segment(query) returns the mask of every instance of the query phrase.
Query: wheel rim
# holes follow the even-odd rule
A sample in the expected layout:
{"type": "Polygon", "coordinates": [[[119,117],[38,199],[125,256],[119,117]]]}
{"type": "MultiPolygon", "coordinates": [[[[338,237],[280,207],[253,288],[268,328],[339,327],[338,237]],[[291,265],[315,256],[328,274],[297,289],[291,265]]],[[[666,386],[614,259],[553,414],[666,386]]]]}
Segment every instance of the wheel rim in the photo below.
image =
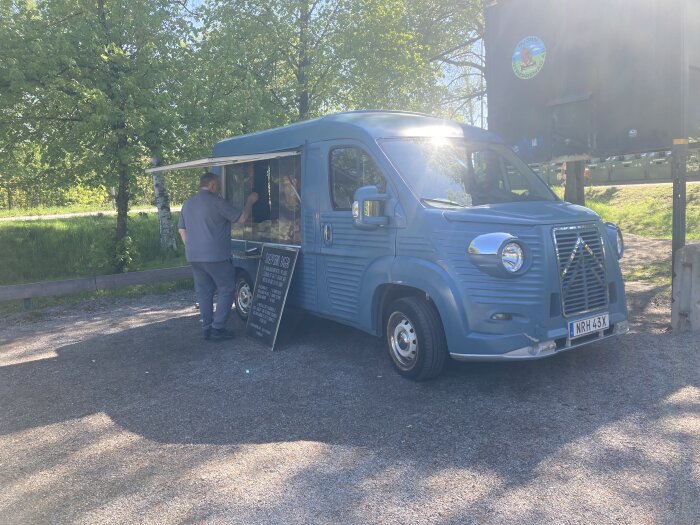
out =
{"type": "Polygon", "coordinates": [[[239,287],[237,299],[237,305],[241,314],[247,316],[249,312],[252,301],[252,293],[249,284],[246,282],[239,287]]]}
{"type": "Polygon", "coordinates": [[[389,346],[392,357],[399,367],[403,369],[410,369],[415,363],[419,349],[416,331],[411,321],[407,316],[400,312],[394,312],[391,316],[388,324],[389,346]]]}

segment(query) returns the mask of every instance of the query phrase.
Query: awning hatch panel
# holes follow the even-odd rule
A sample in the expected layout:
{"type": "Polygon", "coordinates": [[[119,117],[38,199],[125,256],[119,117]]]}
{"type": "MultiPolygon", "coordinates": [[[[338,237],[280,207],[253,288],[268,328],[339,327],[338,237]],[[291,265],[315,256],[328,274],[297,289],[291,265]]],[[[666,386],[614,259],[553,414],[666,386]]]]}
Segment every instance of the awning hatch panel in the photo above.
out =
{"type": "Polygon", "coordinates": [[[240,163],[242,163],[301,155],[299,150],[294,150],[292,151],[282,151],[266,153],[219,157],[209,157],[196,160],[161,166],[154,167],[144,170],[148,173],[152,173],[189,169],[216,167],[240,163]]]}

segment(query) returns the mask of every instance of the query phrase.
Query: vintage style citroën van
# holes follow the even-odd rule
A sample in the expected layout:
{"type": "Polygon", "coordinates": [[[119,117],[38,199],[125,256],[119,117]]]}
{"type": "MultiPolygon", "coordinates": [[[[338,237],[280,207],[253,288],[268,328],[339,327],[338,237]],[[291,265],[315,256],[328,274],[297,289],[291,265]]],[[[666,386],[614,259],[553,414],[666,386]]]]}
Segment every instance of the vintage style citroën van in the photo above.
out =
{"type": "Polygon", "coordinates": [[[299,246],[299,256],[286,304],[385,338],[388,353],[400,375],[419,380],[438,375],[448,357],[458,360],[510,360],[542,358],[628,331],[624,287],[618,261],[624,252],[621,231],[589,209],[561,201],[500,139],[484,130],[424,115],[382,111],[360,111],[332,115],[288,126],[225,140],[217,144],[205,165],[221,170],[223,197],[240,207],[250,190],[260,193],[249,222],[232,229],[232,254],[237,281],[236,309],[244,320],[250,311],[261,246],[265,243],[299,246]]]}

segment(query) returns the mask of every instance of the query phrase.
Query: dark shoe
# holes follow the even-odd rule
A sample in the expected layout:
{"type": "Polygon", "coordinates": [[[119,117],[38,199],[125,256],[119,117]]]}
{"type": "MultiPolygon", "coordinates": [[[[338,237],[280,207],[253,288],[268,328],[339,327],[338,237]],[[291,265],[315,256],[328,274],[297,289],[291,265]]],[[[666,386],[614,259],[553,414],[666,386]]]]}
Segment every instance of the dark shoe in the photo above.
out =
{"type": "Polygon", "coordinates": [[[211,328],[208,328],[203,330],[203,335],[205,340],[209,340],[211,336],[211,328]]]}
{"type": "Polygon", "coordinates": [[[210,340],[216,341],[227,340],[231,339],[235,337],[235,333],[231,331],[224,329],[213,329],[212,327],[210,335],[210,340]]]}

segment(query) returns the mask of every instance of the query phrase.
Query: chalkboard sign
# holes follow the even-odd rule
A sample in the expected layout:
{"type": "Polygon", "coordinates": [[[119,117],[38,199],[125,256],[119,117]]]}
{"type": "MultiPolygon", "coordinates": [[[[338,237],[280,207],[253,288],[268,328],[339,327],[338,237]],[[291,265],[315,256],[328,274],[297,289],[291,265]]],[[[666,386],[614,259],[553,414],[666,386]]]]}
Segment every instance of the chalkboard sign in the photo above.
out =
{"type": "Polygon", "coordinates": [[[253,300],[246,328],[246,335],[258,340],[273,349],[280,323],[298,254],[298,248],[264,245],[255,283],[253,300]]]}

